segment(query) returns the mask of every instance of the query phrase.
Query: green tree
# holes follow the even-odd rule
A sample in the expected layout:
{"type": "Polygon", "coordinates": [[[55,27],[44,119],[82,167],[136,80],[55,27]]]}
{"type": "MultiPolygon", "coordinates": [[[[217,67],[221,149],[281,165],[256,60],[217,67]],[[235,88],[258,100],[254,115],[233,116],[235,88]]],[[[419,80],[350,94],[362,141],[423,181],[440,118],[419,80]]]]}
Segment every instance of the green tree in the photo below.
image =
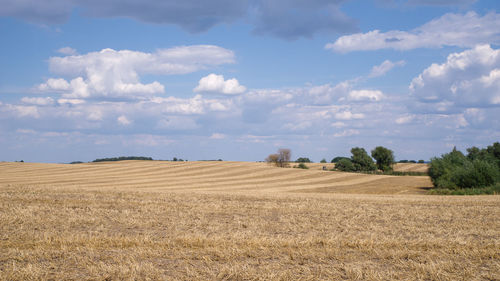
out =
{"type": "Polygon", "coordinates": [[[369,156],[364,148],[363,148],[356,147],[351,149],[351,151],[352,155],[351,160],[354,166],[355,171],[372,171],[376,170],[376,166],[371,157],[369,156]]]}
{"type": "Polygon", "coordinates": [[[296,162],[299,163],[312,163],[312,162],[309,158],[305,157],[301,157],[297,159],[296,162]]]}
{"type": "Polygon", "coordinates": [[[341,159],[335,164],[335,168],[341,171],[350,172],[356,171],[355,170],[355,168],[352,162],[349,158],[345,158],[345,157],[341,159]]]}
{"type": "Polygon", "coordinates": [[[340,161],[342,159],[346,159],[350,160],[351,159],[347,157],[343,157],[339,156],[334,158],[331,160],[331,163],[336,163],[340,161]]]}
{"type": "Polygon", "coordinates": [[[322,163],[327,163],[326,159],[324,158],[319,162],[322,163]]]}
{"type": "Polygon", "coordinates": [[[473,147],[468,149],[468,155],[466,156],[455,148],[449,153],[443,155],[439,158],[432,158],[429,166],[429,175],[435,187],[440,188],[454,189],[463,188],[477,188],[490,186],[500,181],[500,174],[499,167],[492,151],[494,151],[493,146],[489,146],[491,153],[486,149],[480,149],[473,147]]]}
{"type": "Polygon", "coordinates": [[[386,148],[381,146],[377,146],[376,148],[371,151],[371,155],[376,161],[376,165],[379,170],[386,171],[390,171],[392,170],[392,166],[394,162],[394,155],[392,150],[386,148]]]}

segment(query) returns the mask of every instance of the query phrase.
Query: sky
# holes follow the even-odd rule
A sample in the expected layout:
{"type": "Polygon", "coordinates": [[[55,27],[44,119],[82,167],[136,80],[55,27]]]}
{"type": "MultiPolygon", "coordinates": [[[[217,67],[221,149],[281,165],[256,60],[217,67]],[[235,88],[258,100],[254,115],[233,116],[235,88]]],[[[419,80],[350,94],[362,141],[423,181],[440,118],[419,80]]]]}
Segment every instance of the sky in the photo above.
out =
{"type": "Polygon", "coordinates": [[[369,152],[378,145],[394,150],[396,159],[426,160],[450,151],[455,146],[462,151],[471,146],[485,147],[500,139],[500,2],[496,0],[210,0],[0,0],[0,161],[16,161],[62,163],[120,156],[146,156],[163,159],[261,161],[280,148],[291,148],[292,158],[307,157],[314,161],[349,155],[351,147],[363,147],[369,152]]]}

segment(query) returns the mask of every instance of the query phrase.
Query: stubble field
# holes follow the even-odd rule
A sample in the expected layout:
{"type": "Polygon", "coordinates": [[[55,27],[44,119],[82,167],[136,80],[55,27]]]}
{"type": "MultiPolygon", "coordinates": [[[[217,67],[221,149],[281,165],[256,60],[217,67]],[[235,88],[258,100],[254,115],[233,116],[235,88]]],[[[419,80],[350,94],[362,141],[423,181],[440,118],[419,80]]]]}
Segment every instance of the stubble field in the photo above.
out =
{"type": "Polygon", "coordinates": [[[386,280],[500,280],[500,196],[449,197],[425,195],[425,188],[431,185],[427,177],[363,175],[324,171],[312,164],[310,170],[273,168],[262,163],[228,162],[186,162],[127,161],[123,162],[69,165],[18,163],[0,163],[0,280],[50,279],[119,280],[208,280],[315,280],[319,279],[386,280]]]}

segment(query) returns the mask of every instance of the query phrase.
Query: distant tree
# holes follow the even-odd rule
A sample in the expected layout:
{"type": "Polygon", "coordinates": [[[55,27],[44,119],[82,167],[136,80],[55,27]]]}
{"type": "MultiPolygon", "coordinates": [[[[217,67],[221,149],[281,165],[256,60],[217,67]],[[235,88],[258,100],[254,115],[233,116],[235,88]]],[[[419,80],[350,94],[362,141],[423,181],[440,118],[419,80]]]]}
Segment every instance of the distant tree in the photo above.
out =
{"type": "Polygon", "coordinates": [[[308,169],[310,168],[306,166],[304,162],[300,162],[298,166],[295,167],[297,168],[304,169],[308,169]]]}
{"type": "Polygon", "coordinates": [[[372,171],[376,170],[376,166],[372,159],[367,153],[364,148],[363,148],[356,147],[351,149],[352,156],[351,159],[352,162],[356,171],[372,171]]]}
{"type": "Polygon", "coordinates": [[[338,161],[335,165],[335,168],[341,171],[351,172],[355,171],[354,165],[350,159],[344,157],[338,161]]]}
{"type": "Polygon", "coordinates": [[[122,156],[120,157],[106,158],[96,159],[92,162],[98,162],[111,161],[115,161],[134,160],[154,160],[150,157],[136,156],[122,156]]]}
{"type": "Polygon", "coordinates": [[[175,157],[173,157],[173,161],[177,161],[179,160],[175,157]]]}
{"type": "Polygon", "coordinates": [[[425,163],[425,161],[423,160],[418,160],[418,163],[423,164],[421,163],[425,163]]]}
{"type": "Polygon", "coordinates": [[[326,159],[324,158],[319,162],[322,163],[327,163],[326,159]]]}
{"type": "Polygon", "coordinates": [[[410,160],[407,162],[412,163],[418,163],[414,160],[410,160]]]}
{"type": "Polygon", "coordinates": [[[331,163],[336,163],[340,161],[342,159],[346,159],[350,160],[350,158],[346,157],[342,157],[338,156],[340,157],[336,157],[331,160],[331,163]]]}
{"type": "Polygon", "coordinates": [[[279,149],[277,154],[271,154],[266,158],[266,162],[275,164],[278,167],[289,167],[289,163],[291,158],[291,150],[289,149],[279,149]]]}
{"type": "Polygon", "coordinates": [[[271,154],[264,160],[268,163],[271,163],[276,165],[277,167],[278,165],[278,161],[279,155],[277,154],[271,154]]]}
{"type": "Polygon", "coordinates": [[[312,162],[309,158],[303,157],[301,157],[297,159],[296,162],[299,163],[312,163],[312,162]]]}
{"type": "Polygon", "coordinates": [[[283,149],[279,149],[278,152],[279,157],[278,162],[280,167],[288,167],[291,157],[291,150],[289,149],[281,148],[283,149]]]}
{"type": "Polygon", "coordinates": [[[376,148],[371,151],[371,155],[376,161],[376,165],[379,170],[386,171],[390,171],[392,170],[392,166],[394,162],[394,155],[392,150],[386,148],[381,146],[377,146],[376,148]]]}
{"type": "Polygon", "coordinates": [[[408,160],[399,160],[398,163],[407,163],[410,161],[408,160]]]}

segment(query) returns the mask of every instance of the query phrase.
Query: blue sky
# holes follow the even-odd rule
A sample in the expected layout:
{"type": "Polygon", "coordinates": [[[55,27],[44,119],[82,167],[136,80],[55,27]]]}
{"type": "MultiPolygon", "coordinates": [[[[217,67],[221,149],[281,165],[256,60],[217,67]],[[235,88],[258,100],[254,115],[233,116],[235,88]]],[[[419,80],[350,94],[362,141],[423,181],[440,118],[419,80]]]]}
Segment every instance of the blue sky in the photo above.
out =
{"type": "Polygon", "coordinates": [[[376,0],[372,1],[314,0],[267,1],[259,0],[172,1],[168,0],[106,0],[94,1],[72,0],[34,1],[0,0],[0,153],[2,161],[60,162],[89,161],[97,158],[131,155],[150,156],[156,159],[182,158],[191,160],[212,159],[259,161],[280,148],[291,148],[293,158],[308,157],[315,161],[349,155],[351,147],[360,146],[368,150],[380,145],[393,149],[397,159],[428,159],[449,151],[455,146],[462,150],[471,146],[483,147],[500,140],[500,17],[497,0],[376,0]]]}

